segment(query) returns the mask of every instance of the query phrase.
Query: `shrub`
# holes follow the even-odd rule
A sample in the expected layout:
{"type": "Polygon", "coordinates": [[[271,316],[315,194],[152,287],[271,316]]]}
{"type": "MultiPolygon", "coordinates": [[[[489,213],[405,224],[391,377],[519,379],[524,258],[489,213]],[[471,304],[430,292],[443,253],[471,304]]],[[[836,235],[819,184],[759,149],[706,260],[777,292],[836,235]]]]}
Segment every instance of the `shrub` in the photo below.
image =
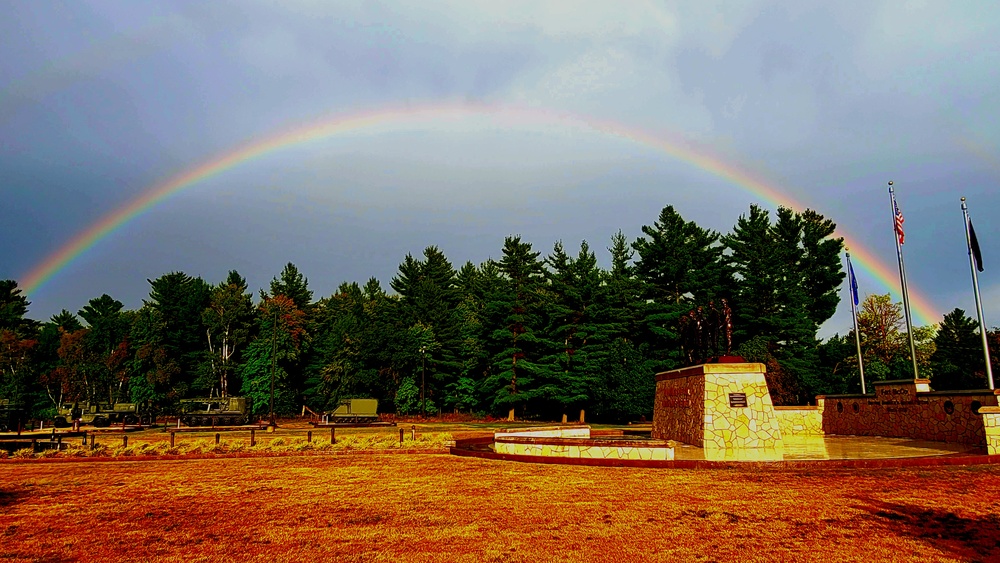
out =
{"type": "Polygon", "coordinates": [[[292,451],[300,452],[303,451],[312,451],[315,449],[313,444],[303,439],[300,439],[293,442],[290,447],[292,451]]]}

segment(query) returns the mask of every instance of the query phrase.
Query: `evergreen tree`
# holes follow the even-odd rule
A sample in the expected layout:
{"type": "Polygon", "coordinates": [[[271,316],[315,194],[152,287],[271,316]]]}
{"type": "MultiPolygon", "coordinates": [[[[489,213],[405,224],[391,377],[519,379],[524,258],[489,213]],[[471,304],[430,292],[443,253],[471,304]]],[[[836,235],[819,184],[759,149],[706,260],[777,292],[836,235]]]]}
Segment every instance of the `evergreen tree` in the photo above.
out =
{"type": "Polygon", "coordinates": [[[635,269],[631,263],[634,254],[624,234],[619,230],[611,239],[612,246],[608,248],[611,258],[611,269],[605,273],[602,288],[604,295],[601,299],[606,308],[604,312],[606,321],[612,326],[608,328],[614,336],[628,340],[634,338],[639,317],[641,298],[641,285],[635,274],[635,269]]]}
{"type": "Polygon", "coordinates": [[[676,368],[683,360],[679,330],[680,318],[686,312],[723,296],[727,275],[722,266],[722,248],[718,243],[720,238],[717,232],[703,229],[693,222],[686,221],[670,205],[661,211],[657,221],[651,226],[641,227],[645,237],[641,237],[632,244],[639,257],[635,265],[637,276],[642,281],[642,296],[646,301],[642,315],[642,336],[654,371],[676,368]]]}
{"type": "Polygon", "coordinates": [[[596,407],[602,381],[601,367],[614,329],[601,317],[604,311],[602,284],[603,273],[597,266],[596,257],[584,240],[576,258],[570,258],[564,251],[561,243],[557,243],[546,261],[549,267],[546,297],[546,318],[548,322],[545,333],[549,350],[541,362],[549,372],[549,378],[555,382],[554,407],[562,411],[596,407]]]}
{"type": "Polygon", "coordinates": [[[86,376],[87,388],[87,400],[94,402],[105,402],[113,404],[126,399],[129,375],[128,364],[129,355],[128,342],[129,323],[123,314],[123,304],[106,294],[91,300],[77,313],[89,325],[83,340],[86,360],[83,368],[86,376]]]}
{"type": "Polygon", "coordinates": [[[190,378],[183,377],[181,364],[177,355],[170,352],[167,345],[167,333],[163,315],[159,309],[146,302],[135,314],[131,325],[130,338],[135,350],[130,369],[134,376],[130,386],[130,398],[132,402],[150,402],[161,407],[168,407],[187,395],[190,378]]]}
{"type": "Polygon", "coordinates": [[[157,311],[155,327],[162,332],[155,335],[144,335],[163,349],[170,361],[176,362],[179,370],[176,375],[182,381],[172,382],[174,391],[191,388],[198,377],[211,372],[211,366],[207,359],[207,346],[202,315],[210,303],[211,288],[203,279],[191,277],[181,272],[173,272],[149,281],[151,288],[148,304],[157,311]]]}
{"type": "Polygon", "coordinates": [[[353,397],[369,397],[379,399],[382,412],[391,411],[397,388],[404,374],[412,374],[415,366],[415,344],[409,341],[409,333],[398,318],[397,303],[383,291],[378,281],[372,277],[362,289],[357,283],[343,283],[333,296],[322,299],[316,306],[313,342],[313,357],[307,369],[305,400],[310,407],[318,411],[329,411],[335,409],[341,399],[353,397]]]}
{"type": "MultiPolygon", "coordinates": [[[[820,325],[832,316],[839,301],[836,291],[844,277],[839,255],[843,245],[842,239],[832,238],[835,228],[834,223],[811,209],[799,214],[786,207],[778,207],[776,220],[772,225],[768,212],[757,205],[752,205],[749,214],[740,216],[732,232],[721,239],[727,250],[726,261],[735,278],[733,299],[734,339],[737,346],[757,340],[756,346],[766,342],[768,357],[780,365],[780,372],[785,379],[780,385],[786,392],[780,394],[797,403],[806,401],[819,390],[827,387],[818,352],[819,342],[816,335],[820,325]]],[[[777,375],[768,377],[777,384],[777,375]]]]}
{"type": "Polygon", "coordinates": [[[275,297],[279,295],[283,295],[291,299],[297,309],[308,312],[312,302],[313,293],[308,287],[308,281],[292,262],[288,262],[278,277],[273,278],[270,284],[270,297],[275,297]]]}
{"type": "Polygon", "coordinates": [[[981,337],[977,334],[978,322],[967,316],[962,309],[957,308],[945,315],[934,341],[937,348],[931,358],[933,368],[932,385],[935,390],[953,390],[982,389],[986,388],[985,366],[982,350],[981,337]]]}
{"type": "Polygon", "coordinates": [[[427,395],[433,397],[445,392],[448,387],[454,386],[461,374],[462,364],[460,357],[462,345],[461,327],[458,316],[458,306],[462,296],[458,286],[455,270],[443,253],[435,245],[424,249],[423,260],[417,260],[408,254],[400,265],[398,274],[393,279],[390,285],[400,296],[399,306],[409,327],[424,327],[416,332],[423,333],[424,328],[434,334],[433,345],[417,344],[421,359],[421,378],[427,372],[425,384],[427,395]]]}
{"type": "Polygon", "coordinates": [[[32,409],[32,384],[36,380],[34,358],[38,342],[37,337],[38,323],[26,318],[29,303],[14,280],[0,280],[0,398],[5,398],[25,409],[32,409]]]}
{"type": "Polygon", "coordinates": [[[33,322],[25,318],[28,308],[30,304],[22,293],[15,280],[0,280],[0,330],[8,330],[20,333],[26,324],[33,322]]]}
{"type": "Polygon", "coordinates": [[[490,396],[492,409],[498,411],[507,408],[512,411],[552,398],[553,384],[546,380],[546,371],[538,362],[547,346],[540,333],[544,327],[542,312],[542,298],[544,271],[539,252],[533,251],[530,243],[523,242],[518,235],[505,238],[502,257],[496,266],[503,277],[503,285],[488,291],[486,310],[487,326],[493,330],[488,334],[489,346],[496,351],[493,357],[493,369],[484,382],[484,388],[490,396]]]}

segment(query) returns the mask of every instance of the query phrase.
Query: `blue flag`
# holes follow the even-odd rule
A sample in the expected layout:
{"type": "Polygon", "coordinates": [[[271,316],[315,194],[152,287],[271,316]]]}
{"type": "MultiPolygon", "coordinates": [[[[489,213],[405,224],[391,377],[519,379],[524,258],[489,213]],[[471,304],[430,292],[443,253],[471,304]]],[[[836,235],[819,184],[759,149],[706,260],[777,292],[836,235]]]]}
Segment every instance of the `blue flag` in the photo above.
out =
{"type": "Polygon", "coordinates": [[[848,258],[849,273],[851,293],[855,307],[859,304],[858,288],[856,278],[854,273],[852,264],[848,258]]]}

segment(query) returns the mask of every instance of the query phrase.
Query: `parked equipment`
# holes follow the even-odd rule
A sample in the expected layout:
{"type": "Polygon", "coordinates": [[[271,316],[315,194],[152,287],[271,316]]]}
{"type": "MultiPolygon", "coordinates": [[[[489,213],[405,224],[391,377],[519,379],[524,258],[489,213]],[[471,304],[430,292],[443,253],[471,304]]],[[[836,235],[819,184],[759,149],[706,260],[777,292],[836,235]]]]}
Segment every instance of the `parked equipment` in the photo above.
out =
{"type": "Polygon", "coordinates": [[[250,419],[250,401],[244,397],[214,397],[212,398],[199,398],[185,399],[180,401],[181,412],[180,419],[186,426],[235,426],[247,424],[250,419]]]}
{"type": "Polygon", "coordinates": [[[326,415],[327,422],[332,423],[368,423],[377,422],[379,418],[377,411],[378,403],[378,399],[362,398],[347,399],[342,401],[335,411],[326,415]]]}
{"type": "Polygon", "coordinates": [[[75,420],[84,425],[90,424],[96,427],[107,427],[113,424],[152,424],[155,419],[155,413],[149,405],[144,403],[83,403],[76,402],[72,403],[63,403],[57,410],[57,415],[54,420],[55,427],[66,428],[75,420]]]}

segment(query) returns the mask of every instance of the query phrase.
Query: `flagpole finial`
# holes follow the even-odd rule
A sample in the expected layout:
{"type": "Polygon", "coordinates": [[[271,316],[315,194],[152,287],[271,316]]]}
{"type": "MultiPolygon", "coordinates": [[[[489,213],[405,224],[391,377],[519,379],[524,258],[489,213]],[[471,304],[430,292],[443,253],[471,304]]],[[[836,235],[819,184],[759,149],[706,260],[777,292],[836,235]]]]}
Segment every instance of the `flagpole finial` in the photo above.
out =
{"type": "Polygon", "coordinates": [[[890,186],[892,186],[894,184],[893,181],[889,181],[888,184],[890,186]]]}
{"type": "Polygon", "coordinates": [[[963,196],[960,198],[962,202],[965,202],[966,200],[967,199],[963,196]]]}

